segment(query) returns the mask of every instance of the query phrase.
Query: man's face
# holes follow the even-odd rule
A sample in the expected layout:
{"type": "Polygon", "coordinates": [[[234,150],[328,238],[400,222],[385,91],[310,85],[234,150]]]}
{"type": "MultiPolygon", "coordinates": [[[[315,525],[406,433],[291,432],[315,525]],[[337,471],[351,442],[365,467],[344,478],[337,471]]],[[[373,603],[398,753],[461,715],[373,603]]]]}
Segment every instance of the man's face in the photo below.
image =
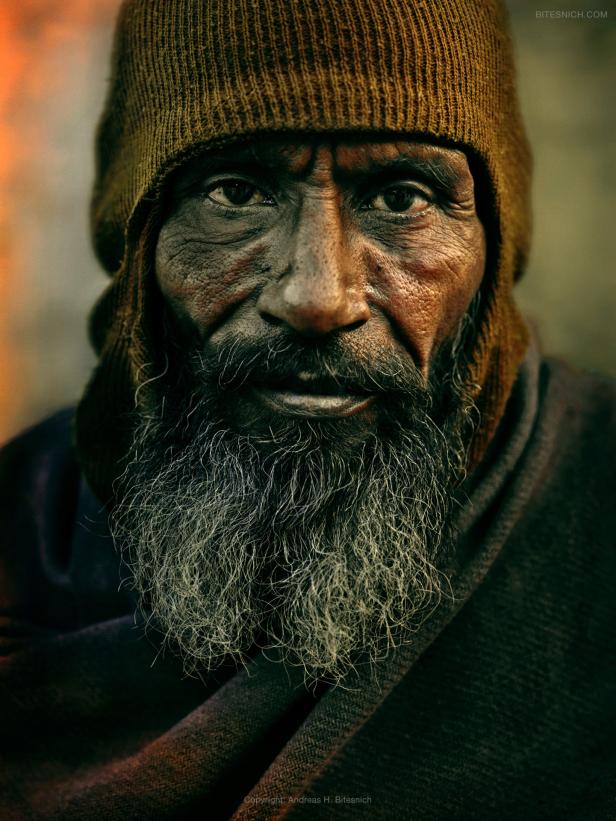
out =
{"type": "MultiPolygon", "coordinates": [[[[156,253],[156,275],[165,299],[190,344],[210,355],[238,343],[262,349],[283,338],[304,341],[315,350],[328,348],[334,340],[358,358],[378,363],[386,360],[413,363],[426,380],[438,347],[454,333],[481,281],[485,264],[485,235],[475,207],[474,184],[465,153],[416,141],[353,142],[316,139],[309,141],[268,140],[210,155],[190,165],[176,181],[171,211],[160,233],[156,253]]],[[[335,354],[331,355],[329,375],[317,372],[313,358],[298,362],[296,372],[255,374],[224,411],[236,430],[259,433],[281,420],[297,418],[320,420],[355,417],[355,427],[369,429],[377,425],[385,391],[337,373],[335,354]]]]}
{"type": "Polygon", "coordinates": [[[482,280],[486,239],[475,209],[473,181],[464,153],[415,142],[285,142],[276,140],[199,159],[179,175],[156,249],[156,275],[173,321],[165,329],[167,368],[151,382],[114,515],[114,533],[129,556],[141,601],[190,669],[216,666],[226,657],[240,658],[254,646],[277,647],[290,662],[302,665],[309,676],[339,681],[362,659],[374,662],[384,651],[409,638],[441,590],[440,548],[448,539],[453,490],[464,466],[472,421],[464,378],[465,357],[474,330],[467,310],[482,280]]]}

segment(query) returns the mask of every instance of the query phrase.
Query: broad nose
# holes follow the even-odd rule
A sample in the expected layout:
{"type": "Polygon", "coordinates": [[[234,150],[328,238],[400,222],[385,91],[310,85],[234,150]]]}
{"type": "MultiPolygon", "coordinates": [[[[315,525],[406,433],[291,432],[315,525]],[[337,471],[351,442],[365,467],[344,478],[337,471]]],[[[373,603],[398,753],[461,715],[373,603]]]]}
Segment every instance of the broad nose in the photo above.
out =
{"type": "Polygon", "coordinates": [[[295,229],[288,239],[288,265],[282,276],[264,288],[258,300],[257,307],[262,316],[270,321],[283,322],[305,336],[321,336],[345,329],[349,330],[367,321],[370,316],[370,310],[365,298],[365,289],[362,278],[353,264],[337,201],[320,199],[302,205],[295,229]]]}

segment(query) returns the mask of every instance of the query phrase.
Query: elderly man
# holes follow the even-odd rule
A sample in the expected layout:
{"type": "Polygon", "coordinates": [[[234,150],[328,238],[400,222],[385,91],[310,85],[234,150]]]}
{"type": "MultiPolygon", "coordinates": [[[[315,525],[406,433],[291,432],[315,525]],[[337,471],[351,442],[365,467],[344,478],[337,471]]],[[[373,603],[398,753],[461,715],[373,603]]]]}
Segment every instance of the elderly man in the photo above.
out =
{"type": "Polygon", "coordinates": [[[120,819],[178,818],[587,819],[616,817],[613,555],[609,495],[613,478],[613,387],[539,356],[513,303],[512,286],[523,270],[529,238],[529,154],[515,96],[511,50],[503,8],[495,1],[325,0],[128,0],[120,13],[109,96],[98,136],[98,164],[92,219],[95,247],[113,282],[92,315],[91,332],[100,361],[76,412],[64,412],[23,435],[3,450],[2,704],[3,818],[120,819]]]}

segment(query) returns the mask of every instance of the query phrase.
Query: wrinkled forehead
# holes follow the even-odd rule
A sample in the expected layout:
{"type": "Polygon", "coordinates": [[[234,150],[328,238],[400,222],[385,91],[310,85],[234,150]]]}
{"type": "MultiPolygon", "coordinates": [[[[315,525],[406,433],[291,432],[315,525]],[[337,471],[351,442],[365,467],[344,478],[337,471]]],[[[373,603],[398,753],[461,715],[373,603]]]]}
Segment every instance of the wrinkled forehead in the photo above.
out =
{"type": "Polygon", "coordinates": [[[287,135],[271,136],[257,138],[220,150],[209,150],[193,158],[181,167],[176,177],[176,184],[182,187],[196,176],[201,176],[209,171],[232,166],[237,168],[254,166],[275,173],[302,180],[319,168],[337,178],[359,174],[377,173],[381,170],[412,168],[429,171],[433,175],[440,176],[443,182],[452,184],[462,176],[471,174],[466,153],[460,148],[439,145],[420,138],[389,136],[379,138],[362,135],[287,135]]]}

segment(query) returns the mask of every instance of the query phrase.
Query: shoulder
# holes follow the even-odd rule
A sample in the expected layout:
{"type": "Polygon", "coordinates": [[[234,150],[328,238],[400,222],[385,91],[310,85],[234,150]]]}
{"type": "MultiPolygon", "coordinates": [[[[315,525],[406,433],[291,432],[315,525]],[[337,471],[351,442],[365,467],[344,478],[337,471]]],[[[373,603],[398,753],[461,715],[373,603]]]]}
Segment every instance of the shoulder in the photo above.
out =
{"type": "Polygon", "coordinates": [[[0,611],[11,618],[46,606],[50,566],[56,568],[61,565],[74,523],[78,494],[80,473],[72,445],[73,409],[65,409],[34,426],[12,440],[0,450],[0,524],[3,532],[0,553],[0,611]]]}
{"type": "MultiPolygon", "coordinates": [[[[52,415],[18,435],[0,448],[0,467],[3,471],[11,470],[17,470],[20,475],[27,473],[39,463],[53,453],[65,452],[71,449],[72,426],[74,415],[74,408],[66,408],[52,415]]],[[[0,475],[0,479],[4,480],[9,477],[4,471],[0,475]]]]}
{"type": "Polygon", "coordinates": [[[59,493],[69,484],[74,484],[78,473],[78,469],[72,445],[72,429],[74,410],[70,407],[55,414],[27,430],[7,443],[0,451],[0,509],[4,526],[7,517],[14,518],[23,507],[32,510],[44,505],[44,500],[59,493]]]}
{"type": "Polygon", "coordinates": [[[527,500],[517,528],[517,540],[525,545],[534,562],[545,562],[544,575],[555,579],[562,572],[564,585],[575,579],[579,594],[584,587],[583,601],[589,601],[605,586],[606,580],[616,581],[616,554],[614,539],[616,528],[616,506],[612,503],[616,478],[616,379],[582,371],[555,359],[545,359],[540,368],[539,403],[536,423],[519,471],[518,481],[525,487],[524,495],[527,500]]]}
{"type": "Polygon", "coordinates": [[[551,400],[559,402],[570,410],[585,415],[590,413],[594,417],[598,415],[607,423],[616,424],[616,378],[607,375],[578,368],[560,359],[552,357],[546,357],[542,360],[540,378],[543,389],[548,388],[551,400]]]}
{"type": "Polygon", "coordinates": [[[557,590],[560,601],[578,601],[581,607],[599,596],[600,589],[607,594],[603,601],[616,603],[612,591],[616,578],[616,507],[613,503],[614,487],[616,483],[616,391],[613,379],[580,370],[558,360],[546,358],[539,367],[538,406],[532,431],[509,484],[506,503],[513,525],[507,554],[512,562],[519,561],[533,572],[526,583],[532,586],[542,580],[547,586],[536,596],[543,601],[557,590]]]}
{"type": "Polygon", "coordinates": [[[542,361],[540,372],[538,429],[544,439],[553,440],[553,456],[560,462],[567,462],[596,471],[602,467],[613,474],[616,451],[616,379],[609,376],[585,371],[574,367],[558,359],[547,358],[542,361]]]}

